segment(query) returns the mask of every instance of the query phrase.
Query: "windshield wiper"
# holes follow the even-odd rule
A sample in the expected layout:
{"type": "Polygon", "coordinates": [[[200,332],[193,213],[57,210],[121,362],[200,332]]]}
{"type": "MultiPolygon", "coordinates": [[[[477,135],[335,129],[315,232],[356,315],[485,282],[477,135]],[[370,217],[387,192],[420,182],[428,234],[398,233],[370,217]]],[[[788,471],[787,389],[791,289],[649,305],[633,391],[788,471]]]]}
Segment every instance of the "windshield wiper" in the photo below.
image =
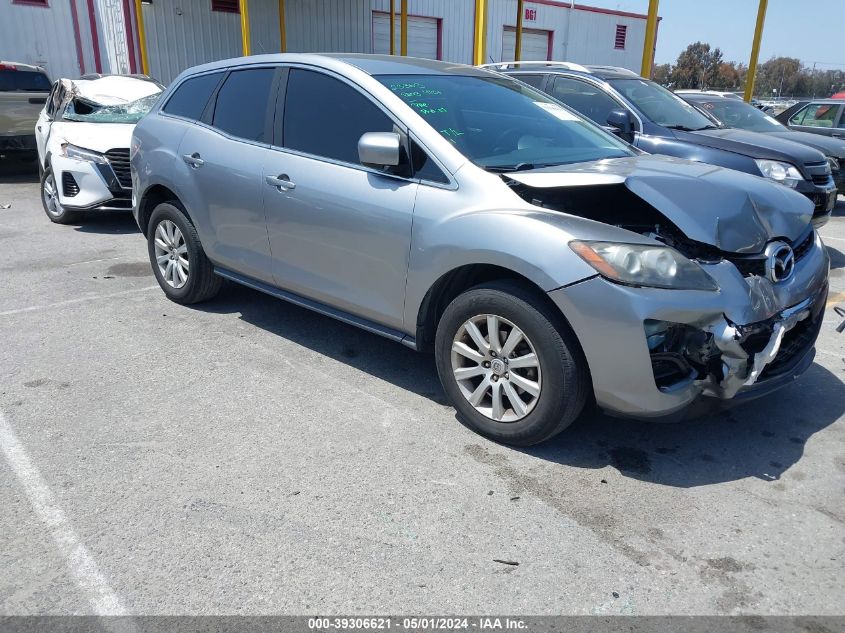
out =
{"type": "Polygon", "coordinates": [[[687,126],[679,124],[674,124],[664,126],[668,129],[691,132],[692,131],[696,131],[696,130],[687,126]]]}
{"type": "Polygon", "coordinates": [[[514,165],[494,166],[485,167],[485,170],[496,173],[504,173],[522,171],[535,169],[535,164],[523,162],[514,165]]]}

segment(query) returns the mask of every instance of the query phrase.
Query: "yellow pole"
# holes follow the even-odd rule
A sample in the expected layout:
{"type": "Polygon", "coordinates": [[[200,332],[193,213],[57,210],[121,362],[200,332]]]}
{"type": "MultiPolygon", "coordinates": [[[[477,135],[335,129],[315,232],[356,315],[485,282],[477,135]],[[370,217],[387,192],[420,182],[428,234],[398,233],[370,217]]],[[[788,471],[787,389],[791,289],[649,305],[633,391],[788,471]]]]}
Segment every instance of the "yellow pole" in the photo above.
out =
{"type": "Polygon", "coordinates": [[[649,5],[641,67],[641,76],[650,78],[652,74],[653,59],[656,39],[657,21],[657,16],[659,0],[649,0],[649,5]]]}
{"type": "Polygon", "coordinates": [[[744,100],[749,103],[753,96],[757,63],[758,62],[760,42],[761,40],[768,0],[760,0],[756,25],[752,47],[752,51],[746,78],[746,83],[744,95],[744,100]]]}
{"type": "Polygon", "coordinates": [[[523,26],[524,0],[518,0],[517,5],[517,15],[515,39],[514,61],[520,61],[521,57],[522,32],[523,26]]]}
{"type": "Polygon", "coordinates": [[[486,0],[475,0],[475,14],[474,37],[474,64],[477,65],[485,63],[486,59],[485,42],[486,44],[486,14],[487,4],[486,0]]]}
{"type": "Polygon", "coordinates": [[[407,56],[407,47],[408,41],[407,34],[408,0],[401,0],[401,9],[400,28],[401,32],[400,37],[400,55],[407,56]]]}
{"type": "Polygon", "coordinates": [[[242,40],[242,50],[243,56],[250,56],[250,33],[248,9],[248,0],[239,0],[240,16],[242,40]]]}
{"type": "Polygon", "coordinates": [[[149,76],[149,69],[148,56],[146,43],[145,28],[141,0],[135,0],[136,25],[140,52],[142,73],[149,76]]]}
{"type": "Polygon", "coordinates": [[[395,0],[390,0],[390,24],[389,28],[390,36],[390,55],[395,55],[395,19],[396,15],[395,8],[395,0]]]}
{"type": "Polygon", "coordinates": [[[280,45],[280,52],[286,52],[286,34],[285,11],[285,0],[278,0],[279,23],[280,45]]]}

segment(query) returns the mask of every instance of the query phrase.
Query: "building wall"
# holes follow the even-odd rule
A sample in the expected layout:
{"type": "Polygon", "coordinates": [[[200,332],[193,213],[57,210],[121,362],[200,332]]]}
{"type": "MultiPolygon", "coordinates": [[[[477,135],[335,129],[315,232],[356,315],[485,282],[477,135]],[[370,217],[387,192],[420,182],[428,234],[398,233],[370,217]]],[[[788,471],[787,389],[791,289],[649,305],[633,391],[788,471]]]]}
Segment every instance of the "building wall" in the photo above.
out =
{"type": "Polygon", "coordinates": [[[71,3],[75,2],[80,25],[80,36],[84,64],[87,70],[93,70],[93,57],[87,8],[85,0],[50,0],[48,8],[13,4],[8,0],[0,0],[0,59],[44,66],[52,80],[63,76],[78,77],[82,71],[77,56],[71,8],[71,3]]]}
{"type": "MultiPolygon", "coordinates": [[[[285,0],[287,47],[288,52],[370,52],[372,48],[371,0],[285,0]]],[[[253,0],[259,2],[263,0],[253,0]]]]}

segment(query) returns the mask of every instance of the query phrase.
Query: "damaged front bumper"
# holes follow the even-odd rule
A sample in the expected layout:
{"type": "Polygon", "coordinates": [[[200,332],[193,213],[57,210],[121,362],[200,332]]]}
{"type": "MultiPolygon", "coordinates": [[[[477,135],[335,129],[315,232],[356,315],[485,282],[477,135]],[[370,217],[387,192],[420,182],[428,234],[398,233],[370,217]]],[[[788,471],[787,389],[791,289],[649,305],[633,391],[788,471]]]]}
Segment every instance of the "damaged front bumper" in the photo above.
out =
{"type": "Polygon", "coordinates": [[[719,285],[719,292],[668,290],[622,286],[597,277],[550,292],[550,296],[563,312],[581,343],[590,369],[597,405],[613,415],[672,420],[761,396],[795,379],[811,364],[828,290],[829,258],[817,234],[789,280],[775,284],[758,275],[743,276],[735,265],[726,261],[704,267],[719,285]]]}

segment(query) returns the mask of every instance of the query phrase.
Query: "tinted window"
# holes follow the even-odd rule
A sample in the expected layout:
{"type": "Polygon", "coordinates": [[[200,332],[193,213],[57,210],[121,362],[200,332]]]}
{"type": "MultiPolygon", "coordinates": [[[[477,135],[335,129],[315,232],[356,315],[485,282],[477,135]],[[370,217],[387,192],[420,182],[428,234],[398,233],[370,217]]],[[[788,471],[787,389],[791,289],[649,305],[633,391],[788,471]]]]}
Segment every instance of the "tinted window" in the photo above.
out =
{"type": "Polygon", "coordinates": [[[46,92],[50,90],[51,86],[50,81],[44,73],[34,71],[12,70],[0,70],[0,91],[4,92],[9,91],[37,91],[46,92]]]}
{"type": "Polygon", "coordinates": [[[433,182],[448,183],[449,181],[447,177],[421,146],[414,141],[411,141],[411,148],[414,176],[422,180],[433,182]]]}
{"type": "Polygon", "coordinates": [[[775,119],[758,109],[739,100],[727,98],[729,99],[715,99],[711,101],[698,102],[698,105],[727,126],[758,132],[781,132],[785,130],[784,126],[775,119]]]}
{"type": "Polygon", "coordinates": [[[185,80],[172,94],[165,105],[162,111],[195,120],[200,118],[211,95],[222,76],[223,72],[203,75],[185,80]]]}
{"type": "Polygon", "coordinates": [[[544,76],[536,74],[518,74],[513,76],[518,79],[536,88],[541,88],[543,83],[544,76]]]}
{"type": "Polygon", "coordinates": [[[643,79],[612,79],[608,82],[636,106],[644,116],[657,124],[671,129],[688,130],[692,131],[715,127],[710,120],[678,96],[654,82],[643,79]]]}
{"type": "Polygon", "coordinates": [[[226,79],[217,96],[212,124],[217,128],[233,136],[256,141],[265,141],[265,127],[268,101],[275,72],[275,68],[260,68],[232,72],[226,79]]]}
{"type": "Polygon", "coordinates": [[[601,125],[605,125],[609,114],[612,110],[621,108],[623,106],[598,88],[585,82],[559,76],[555,77],[551,95],[582,114],[601,125]]]}
{"type": "Polygon", "coordinates": [[[283,133],[283,143],[285,147],[316,155],[358,164],[358,141],[365,132],[393,132],[393,124],[390,118],[362,94],[348,85],[328,75],[294,68],[290,70],[285,103],[283,133]]]}

